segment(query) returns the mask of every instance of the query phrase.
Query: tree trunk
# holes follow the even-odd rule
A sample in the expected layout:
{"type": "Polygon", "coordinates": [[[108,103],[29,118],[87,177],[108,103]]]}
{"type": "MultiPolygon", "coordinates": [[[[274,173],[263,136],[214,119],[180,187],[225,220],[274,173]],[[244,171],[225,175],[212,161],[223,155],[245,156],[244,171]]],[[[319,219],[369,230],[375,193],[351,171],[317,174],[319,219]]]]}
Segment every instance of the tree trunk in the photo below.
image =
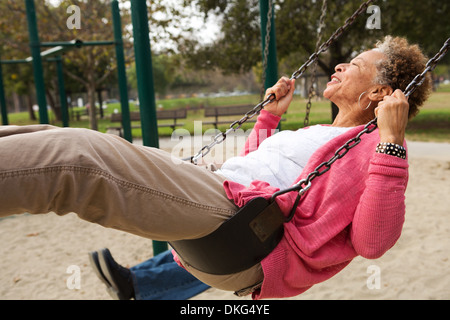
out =
{"type": "Polygon", "coordinates": [[[95,104],[96,100],[96,90],[95,85],[91,85],[86,88],[87,89],[88,97],[89,108],[88,109],[89,111],[90,127],[93,131],[94,130],[98,131],[98,125],[96,115],[96,108],[95,104]]]}
{"type": "Polygon", "coordinates": [[[103,119],[104,119],[103,105],[101,104],[103,104],[102,95],[102,89],[98,89],[97,92],[98,99],[98,103],[100,107],[99,106],[100,118],[103,119]]]}
{"type": "Polygon", "coordinates": [[[29,90],[27,96],[26,94],[26,99],[27,109],[29,114],[30,120],[36,121],[37,119],[37,118],[33,109],[33,101],[31,93],[31,90],[29,90]]]}
{"type": "Polygon", "coordinates": [[[61,112],[61,108],[56,105],[55,98],[52,93],[50,89],[46,89],[46,94],[48,103],[54,114],[56,119],[56,121],[62,121],[61,112]]]}
{"type": "Polygon", "coordinates": [[[20,112],[20,101],[19,96],[14,90],[13,94],[12,92],[13,100],[14,109],[16,113],[20,112]]]}

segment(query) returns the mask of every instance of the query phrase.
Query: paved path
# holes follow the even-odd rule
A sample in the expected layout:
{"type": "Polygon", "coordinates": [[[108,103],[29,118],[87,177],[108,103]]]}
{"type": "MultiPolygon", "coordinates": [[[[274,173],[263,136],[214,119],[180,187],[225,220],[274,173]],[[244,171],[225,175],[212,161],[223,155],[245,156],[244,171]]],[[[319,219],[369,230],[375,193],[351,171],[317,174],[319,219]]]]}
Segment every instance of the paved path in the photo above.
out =
{"type": "MultiPolygon", "coordinates": [[[[426,142],[412,141],[408,141],[408,151],[410,159],[419,158],[441,160],[446,160],[450,161],[450,143],[426,142]]],[[[160,148],[169,151],[180,142],[175,141],[171,141],[171,137],[160,137],[160,148]]],[[[142,144],[142,141],[135,141],[136,144],[142,144]]]]}
{"type": "Polygon", "coordinates": [[[423,142],[413,141],[409,141],[408,146],[409,158],[422,158],[440,160],[450,160],[450,143],[423,142]]]}

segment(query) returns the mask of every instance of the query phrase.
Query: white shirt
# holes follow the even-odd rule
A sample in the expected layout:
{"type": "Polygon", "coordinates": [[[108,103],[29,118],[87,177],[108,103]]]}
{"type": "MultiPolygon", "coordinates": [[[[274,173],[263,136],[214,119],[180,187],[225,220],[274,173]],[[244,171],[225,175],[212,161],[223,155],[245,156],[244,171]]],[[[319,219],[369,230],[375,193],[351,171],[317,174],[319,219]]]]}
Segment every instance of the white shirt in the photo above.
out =
{"type": "Polygon", "coordinates": [[[286,130],[273,135],[262,142],[258,149],[243,157],[234,157],[227,160],[217,172],[232,181],[237,182],[248,187],[252,181],[259,180],[267,182],[272,186],[282,189],[290,187],[301,173],[311,155],[321,146],[327,142],[350,129],[350,128],[316,125],[305,129],[301,129],[294,131],[286,130]]]}

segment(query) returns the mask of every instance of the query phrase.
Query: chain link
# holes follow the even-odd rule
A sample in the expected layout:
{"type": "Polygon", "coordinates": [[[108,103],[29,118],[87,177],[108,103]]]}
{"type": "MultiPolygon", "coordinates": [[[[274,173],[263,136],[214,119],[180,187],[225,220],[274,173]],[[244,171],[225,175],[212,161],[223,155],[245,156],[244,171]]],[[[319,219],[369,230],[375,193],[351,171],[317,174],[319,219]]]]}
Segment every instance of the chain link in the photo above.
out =
{"type": "Polygon", "coordinates": [[[426,67],[422,73],[417,75],[407,87],[404,92],[405,96],[409,96],[414,92],[416,88],[422,84],[425,80],[426,76],[427,73],[434,70],[439,61],[445,56],[448,51],[450,47],[450,38],[448,38],[437,54],[427,62],[426,67]]]}
{"type": "MultiPolygon", "coordinates": [[[[270,94],[266,99],[258,104],[243,116],[240,120],[234,121],[226,132],[217,134],[211,143],[205,146],[192,157],[184,159],[182,160],[190,160],[192,164],[197,164],[199,160],[209,153],[212,147],[224,141],[229,133],[238,129],[248,120],[259,114],[264,107],[275,100],[275,94],[270,94]]],[[[328,49],[328,47],[336,41],[348,27],[353,24],[357,17],[365,12],[368,7],[374,0],[369,0],[364,3],[354,12],[352,16],[345,21],[344,25],[338,28],[326,42],[322,44],[317,52],[313,53],[305,63],[296,71],[292,74],[291,79],[298,79],[306,70],[309,66],[317,60],[319,55],[328,49]]]]}
{"type": "MultiPolygon", "coordinates": [[[[308,94],[308,101],[306,105],[306,112],[304,122],[304,127],[307,127],[309,124],[309,116],[311,109],[312,105],[311,101],[313,97],[317,95],[314,89],[314,85],[316,81],[316,75],[318,62],[318,58],[313,64],[310,83],[311,82],[308,94]]],[[[323,0],[321,11],[321,13],[318,30],[318,37],[316,42],[316,46],[315,50],[318,51],[320,44],[322,40],[322,33],[325,26],[325,18],[327,10],[327,0],[323,0]]]]}
{"type": "Polygon", "coordinates": [[[262,77],[261,82],[262,80],[261,95],[261,100],[263,99],[265,91],[265,87],[267,67],[269,51],[270,37],[271,28],[273,13],[273,2],[272,0],[268,0],[268,6],[269,6],[268,10],[266,27],[265,42],[264,51],[263,49],[262,77]]]}
{"type": "Polygon", "coordinates": [[[325,43],[323,43],[317,51],[311,55],[307,61],[297,70],[292,74],[291,79],[297,79],[303,75],[307,68],[317,60],[319,55],[327,50],[344,32],[347,29],[354,23],[357,17],[358,17],[366,11],[368,7],[374,0],[369,0],[364,3],[354,12],[352,16],[347,19],[344,23],[344,25],[338,28],[325,43]]]}

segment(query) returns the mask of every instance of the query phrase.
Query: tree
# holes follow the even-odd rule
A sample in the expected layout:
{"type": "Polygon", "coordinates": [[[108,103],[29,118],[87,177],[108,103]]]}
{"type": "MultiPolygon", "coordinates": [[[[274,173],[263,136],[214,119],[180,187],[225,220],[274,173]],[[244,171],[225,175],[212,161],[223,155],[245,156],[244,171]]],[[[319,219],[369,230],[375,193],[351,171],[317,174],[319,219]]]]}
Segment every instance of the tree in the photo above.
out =
{"type": "MultiPolygon", "coordinates": [[[[153,73],[154,79],[155,77],[154,88],[155,92],[161,96],[166,95],[167,91],[170,87],[174,80],[176,76],[179,63],[177,55],[159,54],[154,54],[152,58],[153,73]]],[[[127,76],[130,86],[134,89],[138,89],[137,82],[136,66],[133,62],[127,71],[127,76]]]]}
{"type": "MultiPolygon", "coordinates": [[[[45,11],[48,15],[49,21],[54,21],[52,37],[48,41],[70,41],[75,39],[79,39],[83,41],[105,41],[114,40],[110,1],[98,0],[100,1],[81,1],[83,0],[70,1],[64,0],[59,7],[52,9],[47,5],[45,11]],[[66,9],[71,5],[77,5],[80,9],[82,15],[81,28],[68,29],[66,22],[69,17],[66,9]]],[[[88,46],[65,53],[64,58],[64,63],[70,68],[65,68],[65,72],[69,77],[82,84],[86,89],[88,98],[90,125],[91,129],[97,130],[96,101],[97,91],[102,85],[116,70],[114,46],[88,46]]],[[[126,26],[129,18],[126,11],[122,15],[122,26],[126,26]]],[[[124,38],[129,40],[130,36],[126,34],[127,29],[123,27],[124,38]]],[[[131,44],[125,41],[124,45],[128,44],[127,50],[130,50],[131,44]]],[[[44,28],[51,26],[48,23],[44,28]]]]}
{"type": "Polygon", "coordinates": [[[259,9],[258,0],[239,0],[231,1],[217,0],[215,1],[209,0],[199,1],[197,3],[200,10],[207,16],[211,11],[221,16],[222,26],[221,24],[222,36],[214,44],[207,46],[201,46],[198,40],[192,39],[184,39],[179,48],[193,67],[204,69],[210,69],[217,68],[221,70],[226,74],[232,73],[237,74],[244,72],[250,71],[253,66],[261,60],[260,37],[259,9]]]}

